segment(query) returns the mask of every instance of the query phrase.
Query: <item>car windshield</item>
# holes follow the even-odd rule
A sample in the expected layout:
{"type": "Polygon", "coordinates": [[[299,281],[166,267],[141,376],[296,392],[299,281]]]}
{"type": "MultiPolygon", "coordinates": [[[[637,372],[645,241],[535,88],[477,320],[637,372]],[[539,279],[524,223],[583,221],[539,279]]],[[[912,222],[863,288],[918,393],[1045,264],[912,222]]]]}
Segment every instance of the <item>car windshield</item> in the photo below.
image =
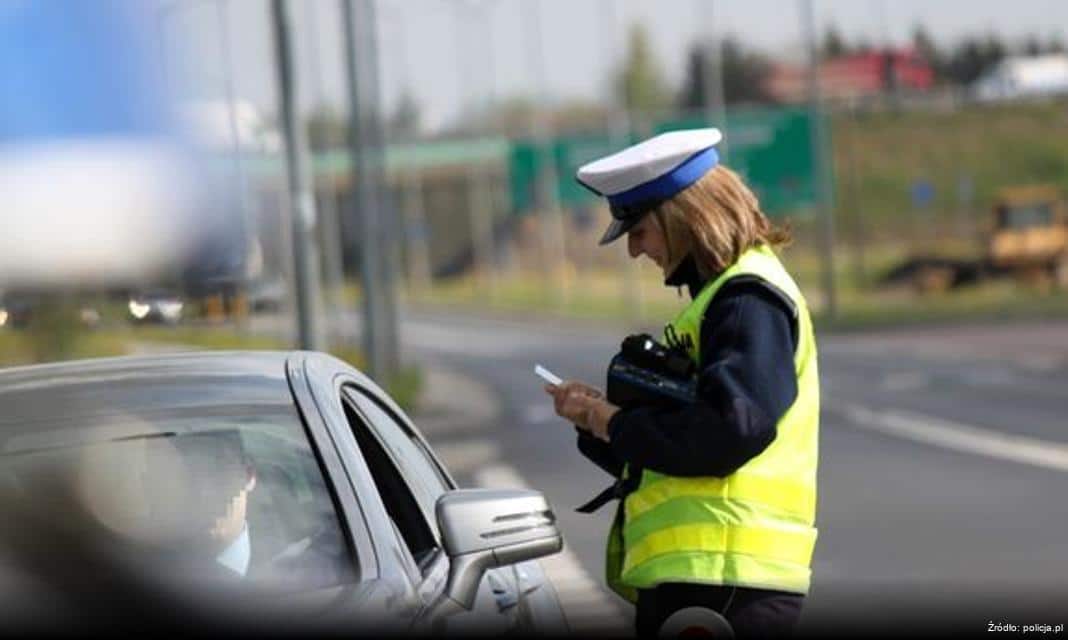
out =
{"type": "Polygon", "coordinates": [[[6,424],[0,427],[0,498],[7,503],[5,535],[18,526],[10,514],[23,514],[34,522],[77,527],[94,542],[85,549],[106,549],[108,553],[172,562],[164,574],[175,579],[254,585],[261,590],[302,591],[338,585],[355,580],[355,566],[340,525],[330,490],[294,407],[279,406],[263,408],[213,406],[130,415],[98,416],[79,423],[72,419],[51,423],[6,424]]]}

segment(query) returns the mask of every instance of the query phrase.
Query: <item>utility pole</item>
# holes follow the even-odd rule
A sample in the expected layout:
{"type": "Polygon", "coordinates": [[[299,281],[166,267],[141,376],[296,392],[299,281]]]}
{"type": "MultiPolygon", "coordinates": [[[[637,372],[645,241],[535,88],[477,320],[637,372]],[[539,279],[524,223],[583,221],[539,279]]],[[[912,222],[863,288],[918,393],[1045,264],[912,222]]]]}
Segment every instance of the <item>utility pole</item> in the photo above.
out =
{"type": "MultiPolygon", "coordinates": [[[[484,161],[478,160],[468,165],[466,172],[470,231],[474,271],[478,289],[488,291],[489,299],[495,301],[498,294],[495,253],[492,177],[484,161]]],[[[463,78],[482,75],[492,87],[492,51],[471,54],[471,47],[480,42],[492,47],[492,42],[487,13],[493,7],[476,0],[470,0],[452,5],[457,9],[453,12],[454,32],[458,70],[467,70],[467,73],[458,72],[458,95],[465,95],[463,78]],[[476,38],[464,38],[464,25],[481,23],[483,33],[476,38]],[[473,73],[477,66],[479,57],[484,61],[483,72],[473,73]]],[[[484,111],[487,117],[491,114],[492,91],[484,91],[476,86],[473,108],[484,111]]],[[[470,133],[477,139],[486,132],[475,130],[470,133]]]]}
{"type": "Polygon", "coordinates": [[[358,15],[354,0],[341,0],[343,18],[350,108],[350,125],[349,146],[353,164],[352,191],[354,195],[351,205],[358,216],[361,242],[361,280],[363,287],[363,345],[368,364],[368,374],[381,384],[387,382],[397,368],[398,358],[395,300],[393,293],[393,221],[384,216],[382,139],[378,114],[377,57],[373,10],[369,2],[361,0],[358,15]]]}
{"type": "Polygon", "coordinates": [[[537,97],[533,117],[535,147],[540,167],[536,180],[536,205],[541,217],[540,224],[543,268],[551,274],[551,299],[556,307],[562,307],[567,299],[568,291],[567,258],[564,243],[565,236],[562,212],[558,196],[558,176],[552,151],[550,134],[547,130],[545,113],[548,109],[547,90],[543,55],[541,6],[536,2],[527,2],[522,5],[525,11],[527,53],[532,66],[537,97]]]}
{"type": "MultiPolygon", "coordinates": [[[[643,318],[644,305],[640,275],[640,262],[629,258],[625,238],[614,243],[614,250],[619,260],[622,277],[620,281],[625,310],[630,320],[638,322],[643,318]]],[[[598,30],[603,36],[601,51],[603,58],[602,66],[605,70],[605,76],[611,78],[618,52],[623,49],[619,42],[620,36],[624,31],[617,0],[601,0],[602,4],[601,15],[609,16],[604,29],[598,30]]],[[[631,133],[632,125],[628,106],[618,101],[610,79],[607,89],[606,104],[610,105],[609,132],[610,145],[613,152],[624,149],[631,144],[631,133]]]]}
{"type": "Polygon", "coordinates": [[[718,146],[718,151],[723,163],[727,163],[731,139],[728,133],[723,74],[722,69],[722,40],[716,35],[714,16],[714,4],[712,0],[706,0],[699,3],[699,7],[705,11],[704,19],[709,26],[708,42],[705,47],[702,84],[704,91],[704,102],[706,109],[706,117],[712,126],[718,127],[723,134],[723,140],[718,146]]]}
{"type": "Polygon", "coordinates": [[[827,317],[833,319],[837,317],[837,305],[834,266],[834,239],[833,194],[831,190],[829,157],[827,152],[819,72],[820,59],[816,42],[816,32],[812,0],[801,0],[803,29],[808,50],[809,64],[808,78],[810,127],[816,179],[817,202],[823,223],[822,228],[823,284],[827,317]]]}
{"type": "Polygon", "coordinates": [[[230,37],[229,12],[229,4],[216,0],[216,8],[220,26],[220,46],[224,63],[224,80],[227,104],[228,120],[232,142],[234,173],[234,187],[237,191],[237,201],[241,216],[245,271],[242,275],[242,281],[236,288],[237,295],[231,301],[231,315],[236,321],[239,329],[248,330],[248,288],[252,284],[251,280],[262,278],[262,261],[260,265],[249,264],[253,257],[263,253],[254,251],[259,245],[258,225],[253,222],[248,201],[248,183],[244,163],[244,146],[237,120],[236,107],[236,97],[233,84],[234,70],[230,37]]]}
{"type": "MultiPolygon", "coordinates": [[[[343,262],[344,242],[341,230],[337,181],[334,175],[328,175],[325,180],[329,186],[323,192],[323,197],[317,202],[320,225],[319,238],[323,256],[323,295],[326,306],[327,331],[326,340],[331,344],[342,342],[344,338],[344,305],[341,294],[344,282],[344,267],[343,262]]],[[[327,101],[324,89],[321,59],[321,40],[318,36],[321,25],[318,2],[302,4],[309,13],[310,30],[306,30],[304,36],[313,42],[309,49],[309,55],[312,68],[314,103],[318,108],[326,108],[327,101]]],[[[310,149],[314,153],[318,149],[310,149]]]]}
{"type": "Polygon", "coordinates": [[[275,40],[276,68],[278,76],[280,110],[286,147],[286,165],[290,203],[299,345],[302,350],[322,350],[322,341],[317,312],[319,301],[318,257],[316,243],[316,216],[314,198],[306,180],[307,168],[303,131],[297,111],[290,19],[286,0],[271,0],[271,11],[275,40]]]}

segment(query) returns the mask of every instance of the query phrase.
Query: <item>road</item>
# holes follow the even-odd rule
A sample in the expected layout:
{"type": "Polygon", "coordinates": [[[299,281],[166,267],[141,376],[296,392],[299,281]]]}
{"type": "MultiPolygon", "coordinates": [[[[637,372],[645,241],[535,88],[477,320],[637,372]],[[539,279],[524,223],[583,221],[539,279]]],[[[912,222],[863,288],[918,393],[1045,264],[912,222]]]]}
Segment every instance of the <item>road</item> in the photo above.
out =
{"type": "MultiPolygon", "coordinates": [[[[959,328],[846,336],[822,336],[819,341],[822,395],[818,524],[820,535],[814,558],[814,580],[802,627],[810,630],[835,629],[854,618],[858,624],[948,624],[955,630],[984,630],[989,621],[1056,624],[1068,622],[1068,514],[1062,492],[1068,477],[1068,324],[1039,324],[1015,327],[959,328]],[[1060,620],[1047,619],[1051,612],[1062,612],[1060,620]]],[[[609,479],[576,453],[572,428],[556,418],[531,368],[540,362],[564,377],[599,382],[620,338],[576,326],[449,317],[416,317],[407,319],[402,332],[409,358],[433,358],[489,386],[501,404],[500,418],[480,431],[435,436],[433,444],[448,450],[463,482],[492,484],[515,476],[547,494],[559,514],[569,550],[592,584],[601,584],[603,539],[612,509],[589,516],[571,510],[605,485],[609,479]]],[[[581,606],[606,620],[630,614],[617,598],[602,591],[600,601],[588,595],[581,606]]]]}
{"type": "MultiPolygon", "coordinates": [[[[888,632],[911,626],[927,631],[942,623],[950,631],[985,632],[989,623],[1058,625],[1068,622],[1068,514],[1063,493],[1068,474],[1068,323],[937,329],[819,337],[822,397],[817,545],[813,564],[814,576],[801,627],[815,634],[852,628],[888,632]]],[[[553,504],[565,535],[566,551],[549,566],[574,625],[581,630],[617,632],[630,626],[630,608],[602,588],[602,548],[612,509],[587,516],[572,510],[610,481],[576,452],[572,427],[555,417],[532,368],[539,362],[564,377],[599,383],[621,337],[619,330],[599,332],[582,325],[407,314],[402,330],[406,360],[435,362],[483,384],[499,410],[465,429],[423,429],[464,485],[527,485],[543,491],[553,504]]]]}

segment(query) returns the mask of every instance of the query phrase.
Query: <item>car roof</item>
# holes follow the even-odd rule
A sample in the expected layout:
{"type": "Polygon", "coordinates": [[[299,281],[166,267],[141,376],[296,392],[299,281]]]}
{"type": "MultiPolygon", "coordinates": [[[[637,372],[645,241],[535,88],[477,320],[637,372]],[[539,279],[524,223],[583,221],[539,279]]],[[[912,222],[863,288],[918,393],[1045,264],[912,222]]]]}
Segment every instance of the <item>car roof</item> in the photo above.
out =
{"type": "Polygon", "coordinates": [[[176,354],[130,356],[84,360],[9,368],[0,371],[0,424],[58,420],[82,415],[156,411],[197,407],[247,405],[253,406],[294,405],[285,369],[289,358],[304,356],[303,352],[257,351],[213,351],[176,354]]]}

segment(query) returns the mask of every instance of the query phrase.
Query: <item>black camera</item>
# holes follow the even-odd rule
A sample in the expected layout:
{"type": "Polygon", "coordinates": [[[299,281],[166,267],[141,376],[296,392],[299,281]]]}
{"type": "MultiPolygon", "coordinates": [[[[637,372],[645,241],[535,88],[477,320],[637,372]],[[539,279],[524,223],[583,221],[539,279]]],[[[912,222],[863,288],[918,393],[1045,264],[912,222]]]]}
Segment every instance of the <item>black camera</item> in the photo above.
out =
{"type": "Polygon", "coordinates": [[[623,408],[648,407],[675,408],[694,403],[696,396],[696,366],[687,354],[679,348],[666,346],[658,342],[648,334],[637,334],[626,337],[622,342],[620,352],[612,358],[608,368],[606,391],[608,401],[623,408]]]}

